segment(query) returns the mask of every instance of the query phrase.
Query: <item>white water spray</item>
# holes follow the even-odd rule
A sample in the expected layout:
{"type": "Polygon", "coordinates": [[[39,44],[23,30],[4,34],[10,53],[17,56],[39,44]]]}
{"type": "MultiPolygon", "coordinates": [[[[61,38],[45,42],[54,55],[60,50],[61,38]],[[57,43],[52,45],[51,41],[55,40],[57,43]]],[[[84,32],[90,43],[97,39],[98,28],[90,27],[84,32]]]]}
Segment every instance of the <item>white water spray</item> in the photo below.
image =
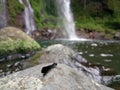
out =
{"type": "Polygon", "coordinates": [[[29,34],[31,34],[32,31],[36,30],[34,19],[34,13],[29,1],[30,0],[19,0],[20,3],[24,5],[25,9],[24,10],[24,17],[26,29],[26,33],[29,34]]]}
{"type": "Polygon", "coordinates": [[[7,26],[7,20],[6,11],[7,13],[6,8],[6,0],[0,0],[0,28],[7,26]]]}
{"type": "Polygon", "coordinates": [[[70,0],[56,0],[57,4],[57,6],[56,4],[58,11],[57,9],[58,13],[58,14],[61,20],[62,20],[63,26],[63,30],[65,31],[65,35],[71,40],[78,40],[78,38],[75,31],[75,26],[72,13],[70,7],[70,0]]]}

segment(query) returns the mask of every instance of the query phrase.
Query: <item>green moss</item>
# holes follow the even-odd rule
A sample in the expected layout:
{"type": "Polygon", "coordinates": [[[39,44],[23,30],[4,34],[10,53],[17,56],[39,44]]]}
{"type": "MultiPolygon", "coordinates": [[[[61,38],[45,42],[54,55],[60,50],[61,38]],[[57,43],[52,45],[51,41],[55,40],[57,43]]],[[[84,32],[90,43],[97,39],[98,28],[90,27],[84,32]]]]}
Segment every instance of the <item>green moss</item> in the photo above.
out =
{"type": "Polygon", "coordinates": [[[13,26],[17,25],[16,24],[16,20],[15,22],[16,15],[20,14],[24,9],[24,6],[20,4],[18,0],[7,0],[7,6],[10,17],[9,24],[13,26]]]}
{"type": "Polygon", "coordinates": [[[0,55],[14,53],[19,53],[28,52],[33,50],[37,50],[40,49],[40,45],[34,40],[27,35],[19,29],[10,27],[6,28],[5,28],[1,30],[0,31],[0,55]]]}
{"type": "Polygon", "coordinates": [[[34,10],[34,15],[35,17],[34,18],[37,25],[36,25],[38,29],[40,29],[44,27],[46,27],[55,28],[56,26],[56,16],[57,16],[55,4],[54,2],[56,1],[52,0],[30,0],[30,2],[34,10]]]}
{"type": "Polygon", "coordinates": [[[35,66],[35,65],[39,64],[39,60],[41,56],[41,52],[40,51],[36,52],[36,54],[28,59],[27,61],[26,59],[26,63],[30,64],[27,66],[26,64],[26,68],[29,67],[35,66]]]}

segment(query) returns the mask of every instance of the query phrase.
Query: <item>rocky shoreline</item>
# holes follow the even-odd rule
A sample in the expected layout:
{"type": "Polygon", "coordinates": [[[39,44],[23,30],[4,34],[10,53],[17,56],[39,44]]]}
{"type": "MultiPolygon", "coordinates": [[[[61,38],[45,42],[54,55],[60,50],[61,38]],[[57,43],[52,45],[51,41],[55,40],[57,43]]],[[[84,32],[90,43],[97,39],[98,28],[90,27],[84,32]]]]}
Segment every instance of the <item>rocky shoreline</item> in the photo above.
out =
{"type": "Polygon", "coordinates": [[[0,62],[5,61],[9,61],[19,59],[25,59],[33,56],[34,54],[35,56],[36,51],[32,51],[27,53],[22,53],[12,54],[8,54],[0,56],[0,62]]]}
{"type": "MultiPolygon", "coordinates": [[[[85,59],[80,55],[68,47],[64,46],[60,44],[55,44],[57,45],[53,45],[46,48],[41,51],[40,55],[36,61],[36,62],[40,64],[31,68],[25,69],[27,70],[20,71],[16,73],[11,74],[5,77],[0,79],[0,90],[22,90],[95,90],[93,89],[100,90],[114,90],[112,89],[107,87],[99,84],[97,83],[103,83],[103,82],[108,84],[112,80],[111,78],[113,77],[109,77],[106,81],[106,78],[102,76],[99,75],[101,75],[100,68],[96,66],[94,67],[87,66],[89,67],[87,67],[84,65],[88,63],[86,59],[85,59]],[[50,68],[47,69],[47,71],[40,71],[44,68],[42,67],[48,67],[50,64],[50,68]],[[51,64],[56,63],[57,66],[56,67],[52,67],[54,69],[51,69],[51,64]],[[43,72],[47,73],[47,74],[43,76],[43,72]],[[105,82],[104,80],[105,78],[105,82]],[[49,69],[51,70],[48,70],[49,69]],[[68,84],[65,84],[66,83],[68,84]]],[[[34,60],[33,62],[35,62],[34,60]]]]}
{"type": "MultiPolygon", "coordinates": [[[[120,77],[120,76],[117,76],[108,74],[104,75],[103,73],[107,71],[105,70],[107,69],[99,65],[94,65],[90,63],[78,53],[74,51],[70,48],[59,44],[48,46],[47,48],[40,50],[40,47],[38,43],[33,40],[36,39],[47,39],[66,38],[61,32],[56,32],[56,30],[44,29],[40,31],[34,31],[31,36],[35,39],[33,39],[28,36],[23,32],[20,30],[16,28],[11,27],[7,27],[7,28],[2,29],[0,35],[6,35],[0,37],[2,39],[0,46],[5,46],[5,41],[7,42],[7,40],[10,41],[8,44],[12,46],[10,46],[3,47],[6,49],[1,48],[1,50],[4,50],[9,49],[7,50],[12,52],[10,53],[12,54],[7,54],[7,51],[3,51],[6,53],[6,54],[3,54],[3,56],[0,56],[0,62],[7,61],[9,61],[17,59],[25,59],[32,56],[36,55],[36,50],[39,50],[40,53],[37,53],[40,55],[35,56],[36,59],[27,60],[27,61],[21,63],[19,62],[13,63],[9,65],[6,66],[6,71],[0,71],[0,77],[4,77],[0,79],[0,90],[22,90],[49,90],[49,88],[51,88],[50,90],[94,90],[92,89],[101,90],[112,90],[112,89],[102,85],[99,84],[102,84],[107,85],[116,80],[120,77]],[[28,66],[28,62],[32,62],[31,66],[35,66],[32,68],[26,69],[29,65],[28,66]],[[20,43],[20,47],[18,44],[16,41],[17,40],[21,40],[25,42],[20,43]],[[23,52],[16,54],[16,50],[23,50],[23,52]],[[12,33],[13,30],[17,30],[16,31],[17,34],[12,33]],[[17,48],[11,50],[11,47],[15,47],[13,45],[17,48]],[[63,81],[67,83],[68,83],[68,85],[64,85],[63,81]],[[14,67],[14,70],[13,70],[9,68],[14,67]],[[24,68],[27,70],[20,71],[24,68]],[[6,40],[4,40],[3,41],[3,37],[5,37],[6,40]],[[41,70],[43,69],[43,67],[48,69],[41,70]],[[37,70],[36,67],[40,67],[37,70]],[[33,80],[31,83],[29,81],[33,80]],[[15,41],[15,44],[12,43],[15,41]],[[19,47],[16,47],[17,44],[19,47]],[[63,77],[64,78],[66,79],[64,81],[63,77]],[[33,76],[29,76],[29,75],[29,74],[33,76]],[[84,83],[81,81],[85,81],[84,83]],[[6,33],[7,31],[7,34],[3,34],[6,33]],[[20,87],[17,86],[21,85],[20,86],[20,87]],[[17,72],[15,73],[12,72],[17,72]]],[[[93,39],[98,38],[95,36],[99,36],[98,39],[105,39],[103,35],[103,34],[98,35],[94,36],[95,32],[90,31],[86,32],[89,33],[86,35],[83,31],[83,34],[80,30],[77,34],[81,34],[77,36],[79,36],[84,35],[81,37],[93,39]]],[[[110,69],[106,72],[112,73],[113,73],[110,69]]]]}
{"type": "MultiPolygon", "coordinates": [[[[95,90],[93,89],[100,90],[114,90],[112,89],[107,87],[99,84],[85,76],[82,72],[79,72],[74,69],[62,64],[58,64],[56,68],[52,69],[44,78],[41,72],[42,67],[47,66],[45,65],[47,64],[42,64],[44,65],[39,65],[25,70],[21,71],[0,79],[0,90],[31,90],[95,90]]],[[[47,65],[51,65],[48,63],[47,65]]]]}
{"type": "MultiPolygon", "coordinates": [[[[120,40],[120,31],[118,31],[113,35],[105,34],[105,32],[96,31],[94,30],[84,29],[80,28],[82,29],[76,29],[77,36],[80,38],[90,39],[105,40],[120,40]]],[[[37,40],[44,39],[45,40],[49,40],[59,38],[66,38],[61,31],[63,30],[59,30],[53,29],[54,30],[47,28],[42,28],[44,29],[34,31],[33,33],[32,31],[32,37],[37,40]]]]}

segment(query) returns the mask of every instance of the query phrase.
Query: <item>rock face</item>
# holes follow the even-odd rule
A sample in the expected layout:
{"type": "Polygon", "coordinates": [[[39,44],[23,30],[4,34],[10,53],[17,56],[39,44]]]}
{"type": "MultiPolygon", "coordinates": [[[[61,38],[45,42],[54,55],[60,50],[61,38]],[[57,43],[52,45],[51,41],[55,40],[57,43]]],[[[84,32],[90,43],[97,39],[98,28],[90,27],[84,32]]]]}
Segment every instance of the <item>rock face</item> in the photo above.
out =
{"type": "Polygon", "coordinates": [[[17,28],[13,27],[7,27],[0,30],[0,55],[12,53],[13,53],[28,52],[32,50],[35,50],[40,49],[40,45],[34,40],[27,35],[21,30],[17,28]]]}
{"type": "Polygon", "coordinates": [[[41,72],[42,67],[43,67],[50,64],[44,64],[40,65],[27,69],[23,71],[18,72],[8,76],[0,79],[0,90],[114,90],[112,89],[107,87],[99,84],[94,81],[90,79],[86,76],[81,71],[79,72],[76,70],[70,67],[63,64],[59,64],[54,68],[48,72],[48,74],[43,77],[42,73],[41,72]]]}
{"type": "MultiPolygon", "coordinates": [[[[105,68],[106,70],[106,68],[100,65],[97,65],[87,62],[88,61],[84,58],[78,53],[77,53],[70,48],[62,45],[61,44],[57,44],[55,45],[49,46],[44,50],[43,51],[41,54],[41,56],[38,62],[40,63],[38,64],[49,63],[59,63],[64,64],[73,68],[79,71],[82,71],[85,75],[99,83],[106,85],[110,84],[113,80],[112,78],[115,76],[106,75],[108,74],[104,75],[102,74],[105,72],[106,72],[105,68]],[[106,76],[110,78],[108,80],[106,77],[106,76]]],[[[111,71],[107,71],[109,73],[109,72],[113,72],[111,71]]]]}
{"type": "Polygon", "coordinates": [[[120,40],[120,30],[119,32],[116,32],[115,36],[114,34],[114,39],[119,40],[120,40]]]}
{"type": "Polygon", "coordinates": [[[49,47],[45,49],[41,55],[41,57],[39,61],[40,65],[42,63],[49,63],[47,62],[51,63],[56,62],[58,63],[59,62],[63,62],[64,61],[68,62],[72,59],[69,57],[71,56],[76,53],[71,49],[60,44],[56,44],[56,45],[49,46],[49,47]]]}
{"type": "Polygon", "coordinates": [[[43,79],[44,83],[44,87],[40,90],[95,90],[93,89],[100,90],[110,90],[110,88],[107,88],[103,86],[98,84],[94,81],[88,78],[83,74],[85,73],[79,72],[76,70],[74,70],[74,69],[62,64],[61,64],[59,65],[52,71],[43,79]],[[50,83],[49,81],[50,79],[50,83]]]}

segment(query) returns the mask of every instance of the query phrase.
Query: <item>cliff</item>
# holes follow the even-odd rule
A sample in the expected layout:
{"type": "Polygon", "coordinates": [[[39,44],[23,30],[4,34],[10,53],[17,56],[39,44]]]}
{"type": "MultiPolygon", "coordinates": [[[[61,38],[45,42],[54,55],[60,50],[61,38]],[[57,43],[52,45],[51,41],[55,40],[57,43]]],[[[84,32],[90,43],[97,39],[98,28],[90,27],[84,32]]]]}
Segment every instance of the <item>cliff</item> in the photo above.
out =
{"type": "MultiPolygon", "coordinates": [[[[71,0],[71,6],[73,13],[73,14],[75,18],[76,28],[92,29],[93,30],[102,31],[106,33],[115,34],[113,33],[117,32],[115,31],[120,29],[120,10],[119,4],[120,6],[120,0],[115,0],[117,1],[111,0],[71,0]]],[[[54,1],[52,0],[30,0],[30,2],[34,10],[35,17],[34,17],[37,28],[38,29],[44,28],[45,27],[56,28],[57,17],[56,6],[55,0],[54,1]]],[[[24,7],[20,4],[18,0],[7,0],[7,10],[9,14],[7,15],[9,16],[8,21],[8,25],[16,26],[19,27],[23,28],[25,27],[23,17],[23,13],[24,7]]]]}

